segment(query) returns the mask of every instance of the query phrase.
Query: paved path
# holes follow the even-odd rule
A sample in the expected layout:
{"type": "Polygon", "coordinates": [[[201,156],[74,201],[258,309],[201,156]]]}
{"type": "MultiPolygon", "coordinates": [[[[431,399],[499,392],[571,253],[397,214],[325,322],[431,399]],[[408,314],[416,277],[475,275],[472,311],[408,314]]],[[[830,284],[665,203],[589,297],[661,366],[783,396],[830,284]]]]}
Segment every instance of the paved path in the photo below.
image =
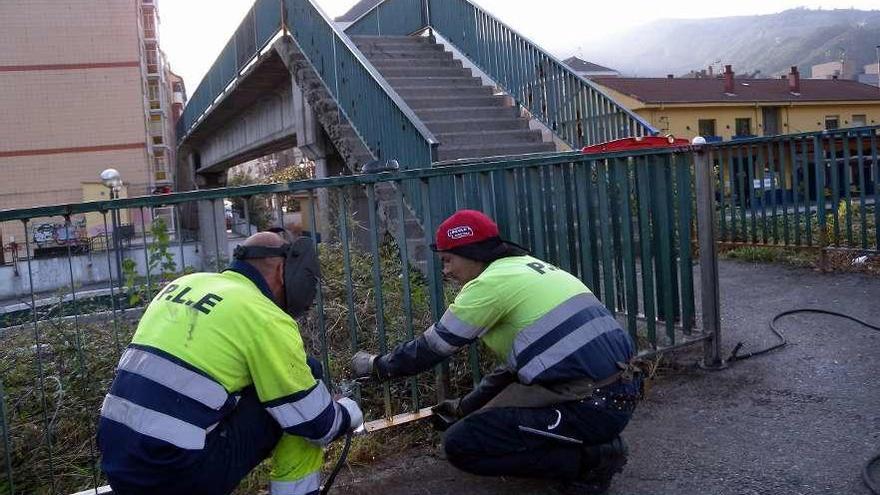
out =
{"type": "MultiPolygon", "coordinates": [[[[756,359],[739,362],[723,372],[705,372],[685,366],[657,381],[624,434],[632,451],[627,469],[614,480],[611,495],[731,495],[870,494],[859,478],[862,465],[880,446],[880,380],[878,376],[880,333],[832,317],[810,315],[789,317],[779,324],[791,342],[787,348],[756,359]]],[[[721,262],[724,347],[728,352],[739,339],[747,342],[744,352],[774,343],[766,322],[779,311],[802,306],[818,307],[844,312],[880,324],[880,279],[861,275],[825,275],[808,270],[734,262],[721,262]]],[[[478,478],[457,471],[436,456],[436,449],[420,448],[381,462],[370,468],[356,468],[341,479],[336,493],[401,495],[420,494],[477,495],[548,494],[556,493],[544,483],[478,478]]],[[[691,352],[678,356],[679,363],[692,363],[699,355],[691,352]]]]}

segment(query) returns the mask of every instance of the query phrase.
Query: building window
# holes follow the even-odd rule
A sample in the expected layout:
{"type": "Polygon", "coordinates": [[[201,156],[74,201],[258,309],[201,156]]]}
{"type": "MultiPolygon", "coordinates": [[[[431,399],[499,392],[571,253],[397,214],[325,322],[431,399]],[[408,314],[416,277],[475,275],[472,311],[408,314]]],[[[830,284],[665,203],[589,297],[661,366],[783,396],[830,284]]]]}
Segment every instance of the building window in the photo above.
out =
{"type": "Polygon", "coordinates": [[[867,118],[865,114],[852,114],[852,127],[862,127],[867,125],[867,118]]]}
{"type": "Polygon", "coordinates": [[[839,121],[839,115],[829,115],[825,117],[825,130],[834,130],[840,128],[839,121]]]}
{"type": "Polygon", "coordinates": [[[148,97],[150,104],[150,109],[156,110],[161,108],[161,94],[160,87],[158,81],[150,81],[148,84],[148,97]]]}
{"type": "Polygon", "coordinates": [[[709,137],[716,136],[716,119],[698,119],[698,131],[700,136],[705,137],[709,137]]]}
{"type": "Polygon", "coordinates": [[[751,119],[749,118],[736,118],[735,121],[735,126],[736,136],[752,136],[751,119]]]}

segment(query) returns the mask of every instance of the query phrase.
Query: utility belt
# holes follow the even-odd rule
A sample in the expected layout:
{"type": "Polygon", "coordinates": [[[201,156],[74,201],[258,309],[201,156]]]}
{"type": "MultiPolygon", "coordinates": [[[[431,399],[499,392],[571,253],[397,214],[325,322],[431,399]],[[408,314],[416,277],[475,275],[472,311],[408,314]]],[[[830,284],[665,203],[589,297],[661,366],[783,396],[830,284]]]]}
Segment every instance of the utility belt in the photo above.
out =
{"type": "Polygon", "coordinates": [[[631,383],[638,378],[641,371],[634,362],[625,363],[618,362],[618,371],[603,380],[597,381],[585,378],[557,384],[550,385],[511,383],[483,407],[486,408],[512,407],[533,408],[547,407],[566,402],[573,402],[577,401],[590,402],[596,406],[627,412],[633,412],[639,398],[636,394],[631,396],[611,393],[606,389],[619,383],[631,383]]]}

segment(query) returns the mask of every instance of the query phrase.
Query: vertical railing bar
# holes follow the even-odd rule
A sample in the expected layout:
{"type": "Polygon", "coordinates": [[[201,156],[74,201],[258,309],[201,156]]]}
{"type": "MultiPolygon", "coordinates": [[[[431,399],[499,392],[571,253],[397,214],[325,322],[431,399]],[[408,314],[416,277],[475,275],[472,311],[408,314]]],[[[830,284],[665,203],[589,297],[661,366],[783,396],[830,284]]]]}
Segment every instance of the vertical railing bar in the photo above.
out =
{"type": "Polygon", "coordinates": [[[11,445],[8,420],[6,412],[5,399],[5,391],[2,380],[0,378],[0,435],[2,435],[4,447],[4,454],[5,468],[7,475],[9,490],[9,495],[15,495],[15,488],[11,457],[11,445]]]}
{"type": "Polygon", "coordinates": [[[692,246],[691,228],[694,224],[692,211],[693,191],[691,187],[691,175],[692,155],[674,155],[673,158],[676,162],[678,182],[679,216],[678,232],[679,246],[679,258],[681,305],[682,316],[681,323],[685,334],[690,335],[695,323],[695,309],[693,275],[692,246]]]}
{"type": "Polygon", "coordinates": [[[840,230],[838,210],[840,200],[839,196],[840,188],[840,176],[836,150],[837,144],[837,138],[833,135],[828,136],[830,154],[832,193],[832,209],[833,242],[835,246],[840,246],[840,230]]]}
{"type": "MultiPolygon", "coordinates": [[[[783,229],[784,245],[790,245],[789,215],[788,211],[789,202],[787,192],[786,181],[787,175],[785,168],[786,157],[785,148],[785,140],[780,140],[778,144],[779,160],[779,168],[781,180],[782,194],[782,211],[783,229]]],[[[789,166],[790,171],[793,166],[789,166]]]]}
{"type": "Polygon", "coordinates": [[[726,203],[725,198],[725,192],[726,190],[724,178],[724,170],[725,170],[723,157],[724,149],[721,148],[718,159],[718,186],[719,218],[720,239],[727,239],[726,203]]]}
{"type": "Polygon", "coordinates": [[[697,210],[700,253],[701,281],[702,329],[704,334],[713,337],[704,344],[704,366],[718,367],[723,365],[721,354],[721,325],[716,236],[714,230],[715,224],[713,203],[714,199],[713,182],[710,169],[713,159],[710,148],[695,150],[694,158],[697,201],[697,210]]]}
{"type": "Polygon", "coordinates": [[[572,273],[581,278],[582,276],[583,267],[580,266],[580,260],[578,248],[578,233],[576,228],[577,222],[577,206],[575,192],[574,171],[575,161],[563,164],[563,185],[565,189],[565,211],[567,239],[569,250],[568,254],[572,269],[572,273]]]}
{"type": "Polygon", "coordinates": [[[630,170],[632,158],[624,158],[615,161],[616,178],[620,189],[618,196],[620,203],[619,211],[621,216],[621,245],[623,253],[623,263],[625,299],[625,305],[627,316],[627,328],[634,342],[637,338],[637,315],[638,311],[637,288],[637,277],[635,269],[635,260],[633,250],[633,232],[630,197],[631,193],[630,184],[630,170]]]}
{"type": "Polygon", "coordinates": [[[607,160],[598,160],[597,165],[597,184],[599,204],[599,221],[602,256],[602,278],[604,285],[603,296],[602,300],[611,313],[616,315],[616,295],[614,283],[615,279],[612,248],[613,243],[611,230],[607,171],[607,160]]]}
{"type": "Polygon", "coordinates": [[[825,193],[824,189],[826,180],[824,163],[822,157],[822,141],[818,135],[814,135],[812,139],[813,151],[813,155],[816,171],[816,177],[815,181],[816,185],[815,192],[816,200],[817,222],[819,230],[819,238],[818,240],[820,248],[824,248],[828,245],[827,238],[825,193]]]}
{"type": "Polygon", "coordinates": [[[874,166],[874,171],[873,175],[874,182],[873,186],[874,190],[874,206],[875,232],[874,249],[880,250],[880,161],[878,161],[878,152],[877,133],[875,129],[871,134],[870,142],[872,154],[872,162],[874,166]]]}
{"type": "Polygon", "coordinates": [[[519,218],[518,205],[522,202],[517,199],[521,197],[517,193],[517,189],[515,176],[516,170],[513,169],[504,171],[503,178],[505,182],[508,195],[506,208],[507,214],[506,220],[509,227],[509,241],[522,245],[522,239],[521,232],[519,228],[520,223],[519,218]]]}
{"type": "Polygon", "coordinates": [[[800,163],[797,154],[797,143],[793,138],[790,142],[791,147],[790,151],[792,159],[792,192],[794,212],[794,241],[795,245],[801,245],[801,212],[800,189],[800,181],[798,174],[800,163]]]}
{"type": "MultiPolygon", "coordinates": [[[[386,354],[388,347],[385,324],[384,303],[384,297],[382,284],[381,263],[379,248],[376,193],[374,185],[370,184],[366,186],[369,227],[370,250],[373,261],[372,272],[377,329],[379,342],[380,354],[386,354]]],[[[391,403],[390,385],[386,382],[382,386],[386,417],[390,417],[394,414],[391,403]]]]}
{"type": "Polygon", "coordinates": [[[748,224],[746,220],[746,200],[747,202],[745,184],[747,180],[747,175],[746,164],[743,158],[743,146],[737,146],[737,166],[738,170],[737,179],[739,190],[738,200],[739,204],[740,222],[742,233],[737,237],[743,241],[747,241],[749,236],[748,224]]]}
{"type": "Polygon", "coordinates": [[[341,242],[341,247],[343,258],[343,264],[345,276],[347,309],[348,311],[348,322],[350,335],[351,347],[352,352],[356,351],[359,347],[358,338],[358,330],[355,309],[350,248],[350,244],[348,219],[348,203],[347,199],[346,188],[338,188],[339,219],[341,242]]]}
{"type": "Polygon", "coordinates": [[[581,257],[580,263],[582,268],[580,275],[581,280],[588,286],[591,291],[596,290],[592,269],[592,258],[594,255],[591,247],[591,233],[589,217],[589,203],[591,199],[587,194],[586,183],[590,180],[589,169],[591,162],[581,161],[575,163],[574,176],[574,189],[576,198],[579,252],[581,257]]]}
{"type": "Polygon", "coordinates": [[[651,168],[655,175],[654,185],[656,193],[656,201],[655,206],[658,213],[658,219],[655,232],[659,239],[659,256],[657,256],[659,281],[662,288],[658,288],[658,316],[661,315],[666,324],[666,333],[670,345],[675,343],[675,313],[671,261],[672,261],[670,232],[671,220],[669,216],[668,189],[672,186],[669,182],[666,170],[669,165],[668,156],[659,157],[660,163],[651,168]],[[662,295],[662,314],[659,308],[662,295]]]}
{"type": "MultiPolygon", "coordinates": [[[[479,361],[479,350],[477,342],[474,342],[468,345],[468,359],[474,387],[477,387],[481,379],[481,375],[479,361]]],[[[466,208],[466,203],[464,190],[465,182],[464,177],[460,175],[453,176],[454,194],[454,208],[456,211],[466,208]]],[[[483,211],[488,213],[487,207],[486,178],[486,174],[481,173],[479,176],[482,193],[481,196],[483,203],[483,211]]],[[[490,217],[494,218],[494,214],[489,214],[490,217]]]]}
{"type": "Polygon", "coordinates": [[[539,168],[531,166],[528,170],[529,179],[526,183],[530,194],[531,222],[532,230],[534,233],[534,240],[533,251],[541,260],[546,260],[547,251],[545,246],[543,222],[544,216],[542,213],[542,197],[540,193],[541,188],[541,184],[539,168]]]}
{"type": "Polygon", "coordinates": [[[766,148],[768,167],[770,172],[771,186],[771,234],[774,245],[779,243],[777,197],[777,191],[779,187],[779,174],[776,167],[778,161],[774,159],[773,140],[767,142],[766,148]]]}
{"type": "Polygon", "coordinates": [[[28,220],[22,220],[24,226],[29,286],[31,305],[32,311],[36,359],[38,378],[40,390],[39,394],[42,411],[42,416],[44,427],[45,440],[49,465],[50,482],[52,489],[52,493],[56,493],[56,484],[54,468],[54,459],[52,443],[52,435],[50,430],[51,424],[48,417],[48,404],[46,399],[45,382],[45,377],[43,367],[42,345],[40,341],[40,336],[35,295],[33,283],[32,262],[32,256],[30,248],[30,236],[28,233],[28,220]]]}
{"type": "MultiPolygon", "coordinates": [[[[121,350],[121,343],[119,333],[119,319],[116,294],[114,294],[114,283],[112,266],[112,262],[110,258],[110,241],[108,233],[107,212],[102,210],[104,229],[105,244],[108,268],[109,286],[114,326],[114,343],[117,356],[121,350]]],[[[121,276],[121,274],[116,275],[121,276]]]]}
{"type": "Polygon", "coordinates": [[[805,206],[805,233],[807,245],[812,247],[812,208],[810,194],[810,178],[809,155],[807,145],[807,139],[803,139],[801,142],[801,151],[804,174],[804,192],[805,198],[804,202],[805,206]]]}
{"type": "Polygon", "coordinates": [[[249,206],[249,202],[250,196],[242,197],[243,203],[243,207],[244,219],[246,224],[248,236],[249,238],[253,234],[252,230],[252,226],[250,220],[249,206]]]}
{"type": "MultiPolygon", "coordinates": [[[[74,344],[76,348],[78,364],[84,383],[91,385],[91,382],[83,350],[83,341],[82,330],[79,321],[79,312],[75,284],[74,273],[72,259],[72,250],[70,241],[70,232],[72,228],[72,224],[69,214],[65,218],[65,227],[67,230],[67,256],[71,289],[71,301],[74,319],[74,344]]],[[[98,483],[97,454],[95,448],[95,442],[90,439],[89,444],[90,468],[92,476],[93,487],[97,489],[98,483]]],[[[90,424],[90,431],[94,430],[93,424],[90,424]]]]}
{"type": "MultiPolygon", "coordinates": [[[[400,258],[402,274],[403,305],[407,338],[411,340],[414,336],[413,314],[412,303],[412,290],[410,280],[410,271],[408,245],[406,229],[406,202],[403,193],[403,185],[402,181],[395,181],[395,193],[398,212],[398,221],[399,225],[398,234],[398,247],[400,258]]],[[[414,377],[410,379],[410,383],[412,398],[412,412],[419,411],[419,405],[418,384],[417,379],[414,377]]]]}
{"type": "Polygon", "coordinates": [[[757,218],[758,214],[756,208],[754,180],[755,175],[755,166],[753,154],[753,150],[751,145],[745,146],[746,154],[746,190],[750,192],[748,195],[750,219],[750,227],[751,239],[753,243],[757,243],[757,218]]]}
{"type": "Polygon", "coordinates": [[[616,293],[615,291],[616,307],[621,311],[626,311],[625,299],[624,270],[622,253],[623,251],[622,246],[623,240],[621,234],[620,187],[618,174],[616,169],[620,167],[622,159],[617,158],[608,161],[609,206],[611,226],[613,262],[614,270],[616,293]]]}
{"type": "Polygon", "coordinates": [[[846,233],[847,247],[853,247],[852,217],[852,177],[850,161],[851,161],[851,156],[849,140],[847,133],[842,133],[843,141],[844,166],[845,194],[846,207],[845,210],[846,233]]]}
{"type": "MultiPolygon", "coordinates": [[[[431,308],[434,323],[439,321],[445,307],[445,299],[442,286],[442,279],[433,253],[429,253],[427,257],[427,265],[428,279],[431,297],[431,308]]],[[[426,245],[430,245],[433,241],[434,233],[434,225],[430,191],[430,179],[423,178],[419,181],[424,215],[423,225],[426,245]]],[[[445,400],[448,395],[449,382],[448,375],[448,360],[436,367],[436,376],[437,398],[438,402],[445,400]]]]}
{"type": "Polygon", "coordinates": [[[860,231],[860,244],[862,249],[868,249],[867,229],[866,192],[866,182],[864,172],[864,150],[863,139],[860,133],[856,136],[857,142],[857,160],[859,188],[859,203],[860,207],[859,211],[860,231]]]}
{"type": "Polygon", "coordinates": [[[650,176],[648,168],[648,156],[638,158],[637,169],[637,184],[638,194],[637,199],[639,206],[639,240],[641,257],[643,304],[647,327],[647,335],[653,349],[657,349],[655,299],[655,279],[653,269],[654,260],[652,255],[653,249],[651,237],[652,228],[651,223],[651,216],[649,208],[653,203],[651,198],[652,192],[650,176]]]}
{"type": "Polygon", "coordinates": [[[727,148],[727,159],[729,170],[731,200],[730,211],[730,235],[728,240],[732,242],[737,240],[738,236],[737,228],[738,214],[737,204],[739,200],[739,176],[735,166],[734,155],[734,148],[727,148]]]}
{"type": "Polygon", "coordinates": [[[142,230],[145,267],[147,286],[147,295],[145,303],[149,302],[152,298],[152,291],[150,267],[150,263],[145,222],[144,207],[140,207],[142,230]]]}
{"type": "Polygon", "coordinates": [[[549,169],[551,172],[554,193],[551,198],[554,210],[552,217],[553,221],[557,223],[556,236],[558,265],[570,273],[574,272],[568,244],[569,234],[569,225],[566,200],[568,196],[566,193],[567,185],[564,176],[564,170],[563,165],[552,165],[549,169]]]}
{"type": "MultiPolygon", "coordinates": [[[[317,279],[315,299],[317,320],[320,339],[321,354],[324,371],[325,384],[332,389],[333,378],[330,373],[329,351],[328,347],[326,321],[324,313],[323,274],[319,271],[317,279]]],[[[318,241],[318,237],[320,230],[318,222],[316,203],[316,197],[314,189],[308,189],[309,205],[309,212],[311,219],[311,235],[314,247],[320,261],[320,245],[318,241]]],[[[321,206],[328,207],[326,204],[321,206]]]]}
{"type": "Polygon", "coordinates": [[[186,268],[184,246],[183,231],[182,222],[180,212],[179,205],[173,205],[173,213],[176,219],[176,228],[181,259],[180,272],[185,274],[186,268]]]}
{"type": "Polygon", "coordinates": [[[767,206],[767,190],[766,186],[767,170],[766,161],[762,158],[764,158],[763,148],[759,145],[755,145],[755,151],[757,158],[757,168],[760,169],[760,175],[758,179],[760,181],[761,199],[760,203],[761,209],[761,229],[762,243],[768,244],[767,206]]]}

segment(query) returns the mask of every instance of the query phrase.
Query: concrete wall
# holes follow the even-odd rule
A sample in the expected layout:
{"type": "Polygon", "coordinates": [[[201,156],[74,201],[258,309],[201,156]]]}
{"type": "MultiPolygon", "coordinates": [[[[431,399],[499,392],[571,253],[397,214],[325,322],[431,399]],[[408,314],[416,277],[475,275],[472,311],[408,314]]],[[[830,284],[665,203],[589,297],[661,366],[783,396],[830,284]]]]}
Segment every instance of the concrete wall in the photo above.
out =
{"type": "MultiPolygon", "coordinates": [[[[110,278],[110,267],[108,267],[107,252],[98,254],[73,256],[69,265],[67,257],[31,260],[31,270],[35,293],[51,293],[57,291],[70,291],[70,268],[72,264],[74,280],[77,287],[108,286],[110,278]]],[[[0,299],[30,299],[30,286],[27,261],[19,261],[17,276],[15,268],[10,265],[0,266],[0,299]]],[[[214,270],[215,266],[203,267],[204,248],[198,243],[184,244],[183,255],[186,266],[201,270],[214,270]]],[[[139,275],[146,275],[146,266],[143,249],[127,249],[124,256],[135,261],[139,275]]],[[[182,268],[180,248],[175,244],[168,248],[179,268],[182,268]]],[[[112,251],[110,263],[114,281],[118,280],[112,251]]],[[[230,243],[230,251],[226,257],[231,260],[231,250],[236,243],[230,243]]]]}

